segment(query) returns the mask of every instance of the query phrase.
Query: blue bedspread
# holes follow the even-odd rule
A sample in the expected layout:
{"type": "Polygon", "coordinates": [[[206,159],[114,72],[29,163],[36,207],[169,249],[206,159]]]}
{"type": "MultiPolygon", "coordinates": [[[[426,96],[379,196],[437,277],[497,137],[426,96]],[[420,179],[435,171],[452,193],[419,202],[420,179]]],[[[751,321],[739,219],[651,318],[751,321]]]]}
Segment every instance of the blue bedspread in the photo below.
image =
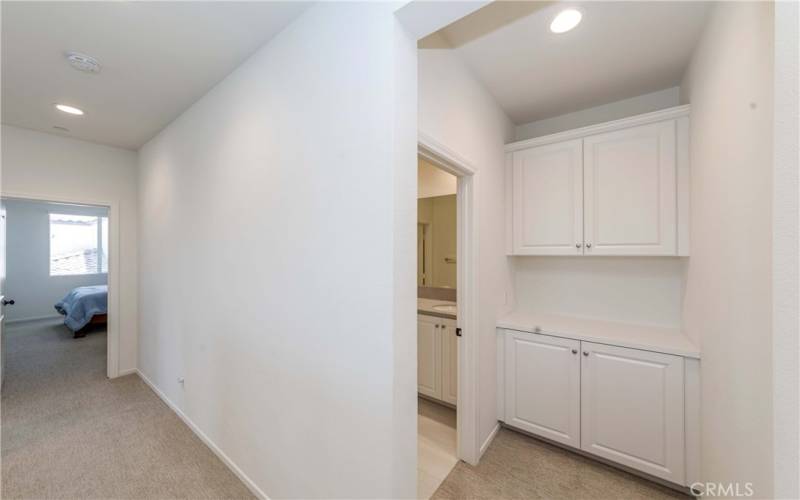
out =
{"type": "Polygon", "coordinates": [[[64,324],[72,331],[77,331],[84,327],[91,319],[94,315],[103,314],[107,314],[107,285],[99,285],[95,286],[90,286],[78,287],[72,290],[60,301],[55,305],[55,309],[61,314],[65,316],[64,324]]]}

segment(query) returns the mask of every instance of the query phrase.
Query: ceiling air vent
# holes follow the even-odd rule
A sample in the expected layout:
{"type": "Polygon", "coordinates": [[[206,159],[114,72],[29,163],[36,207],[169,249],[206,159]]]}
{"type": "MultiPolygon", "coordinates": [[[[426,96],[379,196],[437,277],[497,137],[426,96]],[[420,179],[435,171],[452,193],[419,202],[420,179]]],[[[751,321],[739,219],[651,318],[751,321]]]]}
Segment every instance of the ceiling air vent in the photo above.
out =
{"type": "Polygon", "coordinates": [[[90,56],[76,52],[67,52],[65,55],[72,67],[80,71],[91,73],[99,73],[101,69],[100,63],[94,58],[90,56]]]}

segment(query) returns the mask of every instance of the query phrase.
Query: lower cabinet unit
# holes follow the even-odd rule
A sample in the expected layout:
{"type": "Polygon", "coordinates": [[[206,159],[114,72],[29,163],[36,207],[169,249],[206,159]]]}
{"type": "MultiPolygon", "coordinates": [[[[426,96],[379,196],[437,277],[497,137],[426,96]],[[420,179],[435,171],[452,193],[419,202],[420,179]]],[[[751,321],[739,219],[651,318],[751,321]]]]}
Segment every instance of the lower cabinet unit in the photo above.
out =
{"type": "Polygon", "coordinates": [[[684,384],[683,357],[646,351],[582,342],[581,387],[581,449],[588,452],[681,485],[684,479],[684,384]]]}
{"type": "MultiPolygon", "coordinates": [[[[596,456],[680,485],[697,479],[696,471],[687,470],[687,461],[693,462],[694,443],[687,448],[687,425],[694,429],[698,415],[692,409],[697,407],[692,399],[686,403],[685,382],[690,386],[695,384],[700,372],[694,369],[685,372],[685,361],[682,356],[584,341],[557,336],[500,329],[503,340],[498,362],[503,364],[501,406],[505,425],[575,448],[596,456]]],[[[691,358],[688,366],[695,367],[697,360],[691,358]]]]}
{"type": "Polygon", "coordinates": [[[453,405],[457,405],[458,383],[457,365],[458,359],[458,349],[455,320],[419,314],[418,319],[418,393],[433,399],[439,400],[453,405]]]}
{"type": "Polygon", "coordinates": [[[418,392],[429,397],[440,399],[442,394],[441,375],[441,342],[438,318],[428,316],[418,315],[418,343],[418,392]]]}
{"type": "Polygon", "coordinates": [[[576,447],[580,447],[580,370],[579,341],[548,336],[513,332],[508,332],[505,341],[506,377],[505,415],[507,424],[561,443],[576,447]]]}

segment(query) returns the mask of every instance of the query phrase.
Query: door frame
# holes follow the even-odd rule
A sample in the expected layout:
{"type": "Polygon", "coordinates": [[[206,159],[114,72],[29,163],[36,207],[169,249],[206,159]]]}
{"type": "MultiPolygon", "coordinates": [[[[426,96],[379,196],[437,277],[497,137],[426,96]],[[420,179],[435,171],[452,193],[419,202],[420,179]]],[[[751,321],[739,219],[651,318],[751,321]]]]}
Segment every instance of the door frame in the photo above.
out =
{"type": "Polygon", "coordinates": [[[435,166],[457,177],[457,324],[463,333],[458,344],[457,458],[476,466],[480,456],[481,446],[478,425],[478,386],[477,381],[479,344],[478,333],[478,307],[476,205],[476,170],[470,162],[426,134],[418,133],[418,155],[435,166]]]}
{"type": "Polygon", "coordinates": [[[119,341],[119,325],[120,311],[119,288],[119,203],[115,200],[99,200],[87,198],[76,198],[4,191],[0,196],[4,199],[95,206],[108,208],[109,242],[108,273],[107,277],[108,287],[107,355],[107,378],[115,378],[119,376],[119,360],[120,356],[119,341]]]}

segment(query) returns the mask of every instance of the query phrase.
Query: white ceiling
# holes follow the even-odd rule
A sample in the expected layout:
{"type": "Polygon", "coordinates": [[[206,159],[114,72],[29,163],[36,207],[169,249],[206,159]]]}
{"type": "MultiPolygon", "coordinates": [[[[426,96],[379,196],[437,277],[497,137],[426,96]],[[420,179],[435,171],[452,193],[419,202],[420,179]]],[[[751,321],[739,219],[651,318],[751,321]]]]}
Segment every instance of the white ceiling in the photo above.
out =
{"type": "Polygon", "coordinates": [[[496,2],[445,28],[439,32],[492,94],[515,124],[523,124],[675,86],[679,84],[704,27],[709,3],[669,1],[665,2],[496,2]],[[559,35],[550,32],[549,25],[554,15],[569,6],[577,6],[584,14],[582,22],[572,31],[559,35]]]}
{"type": "Polygon", "coordinates": [[[16,2],[2,1],[2,123],[54,133],[135,150],[158,132],[300,14],[309,3],[298,2],[16,2]],[[88,74],[72,69],[62,55],[71,49],[98,58],[104,69],[98,74],[88,74]],[[77,106],[87,113],[79,118],[53,109],[56,102],[77,106]],[[65,126],[70,132],[59,132],[54,126],[65,126]]]}

